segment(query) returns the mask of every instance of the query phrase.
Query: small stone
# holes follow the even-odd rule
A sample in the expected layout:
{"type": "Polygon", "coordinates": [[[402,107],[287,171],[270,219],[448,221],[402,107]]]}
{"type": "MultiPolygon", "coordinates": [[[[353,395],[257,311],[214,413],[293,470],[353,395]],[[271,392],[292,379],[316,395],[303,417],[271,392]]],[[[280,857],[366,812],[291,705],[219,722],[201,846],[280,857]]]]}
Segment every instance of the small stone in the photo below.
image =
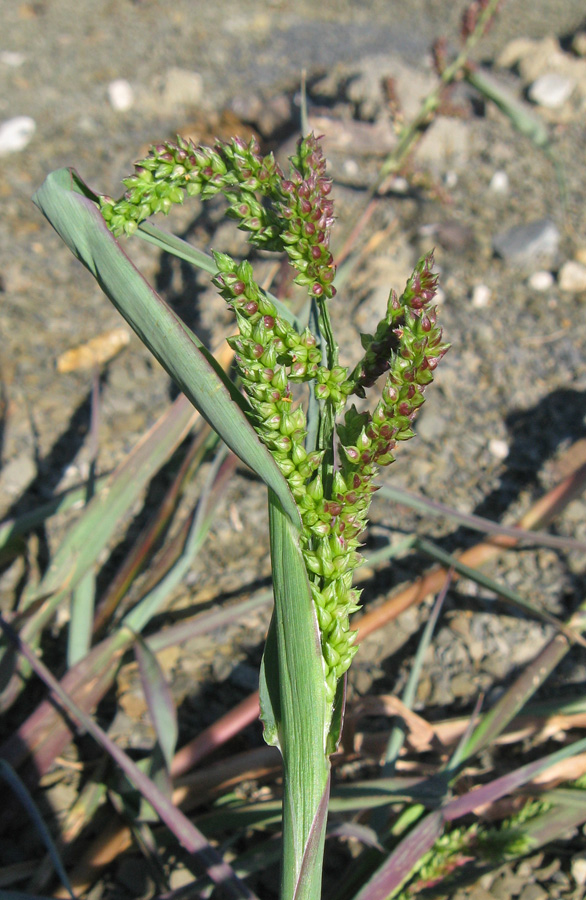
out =
{"type": "Polygon", "coordinates": [[[536,654],[536,641],[535,643],[532,636],[530,636],[530,640],[519,640],[512,644],[510,648],[510,662],[516,666],[520,667],[526,665],[534,659],[536,654]]]}
{"type": "Polygon", "coordinates": [[[259,95],[250,92],[246,94],[238,95],[234,97],[230,104],[230,108],[239,119],[247,123],[252,123],[256,122],[259,115],[261,114],[263,103],[259,95]]]}
{"type": "Polygon", "coordinates": [[[569,57],[562,49],[557,38],[553,34],[540,39],[534,40],[526,39],[526,47],[517,62],[516,66],[524,84],[529,85],[545,74],[552,72],[567,73],[569,57]]]}
{"type": "Polygon", "coordinates": [[[438,224],[436,231],[437,241],[444,249],[460,253],[472,247],[474,243],[474,233],[472,228],[454,219],[448,219],[438,224]]]}
{"type": "Polygon", "coordinates": [[[214,678],[219,683],[226,681],[231,675],[234,668],[234,664],[231,658],[222,654],[218,654],[214,660],[212,669],[214,678]]]}
{"type": "Polygon", "coordinates": [[[542,863],[544,854],[541,852],[533,856],[526,858],[520,863],[517,869],[517,874],[521,877],[525,878],[529,882],[533,882],[535,879],[534,874],[534,870],[538,868],[542,863]]]}
{"type": "Polygon", "coordinates": [[[479,883],[473,887],[467,895],[469,900],[494,900],[493,895],[479,883]]]}
{"type": "Polygon", "coordinates": [[[265,138],[269,138],[277,133],[286,126],[291,120],[292,115],[291,102],[288,95],[281,93],[271,97],[261,104],[259,112],[255,118],[255,122],[260,132],[265,138]]]}
{"type": "Polygon", "coordinates": [[[462,613],[457,613],[450,621],[450,629],[462,636],[468,641],[470,634],[470,617],[462,613]]]}
{"type": "Polygon", "coordinates": [[[573,260],[570,260],[563,264],[558,274],[558,282],[560,290],[571,293],[580,293],[586,290],[586,266],[573,260]]]}
{"type": "Polygon", "coordinates": [[[575,55],[579,57],[586,57],[586,31],[578,31],[574,36],[572,42],[571,48],[575,55]]]}
{"type": "MultiPolygon", "coordinates": [[[[353,677],[354,687],[357,694],[362,695],[372,692],[373,683],[383,676],[383,671],[381,667],[370,661],[362,665],[358,663],[354,666],[350,670],[353,677]]],[[[378,650],[374,650],[373,655],[381,659],[382,651],[380,655],[378,650]]],[[[377,641],[369,641],[369,647],[374,648],[377,641]]]]}
{"type": "Polygon", "coordinates": [[[395,176],[390,179],[388,186],[388,190],[398,194],[407,194],[410,188],[408,180],[403,176],[395,176]]]}
{"type": "Polygon", "coordinates": [[[149,722],[137,720],[135,717],[129,715],[123,710],[119,708],[114,719],[110,725],[109,732],[110,737],[121,745],[124,749],[131,748],[139,750],[152,751],[156,741],[156,735],[153,728],[149,722]]]}
{"type": "Polygon", "coordinates": [[[127,691],[119,697],[119,704],[123,711],[132,719],[140,719],[149,710],[141,688],[136,687],[136,689],[127,691]]]}
{"type": "Polygon", "coordinates": [[[575,82],[571,79],[556,72],[547,72],[537,78],[529,88],[528,95],[531,100],[538,105],[550,109],[559,109],[569,99],[575,86],[575,82]]]}
{"type": "Polygon", "coordinates": [[[452,170],[461,168],[468,162],[470,137],[468,124],[460,120],[444,116],[438,116],[426,131],[415,152],[415,156],[419,162],[430,167],[435,170],[442,169],[447,163],[452,170]]]}
{"type": "Polygon", "coordinates": [[[433,684],[430,676],[426,673],[424,673],[419,680],[417,688],[417,700],[421,703],[427,703],[432,693],[433,684]]]}
{"type": "Polygon", "coordinates": [[[420,627],[421,620],[419,611],[417,606],[411,606],[402,613],[400,615],[397,620],[397,626],[406,634],[410,636],[417,632],[420,627]]]}
{"type": "Polygon", "coordinates": [[[328,70],[327,74],[315,81],[308,89],[311,97],[316,103],[324,103],[324,101],[334,101],[339,97],[341,89],[343,85],[345,76],[340,66],[336,66],[328,70]]]}
{"type": "Polygon", "coordinates": [[[432,442],[444,435],[448,426],[446,417],[438,411],[437,413],[430,409],[423,411],[420,417],[417,421],[416,428],[417,432],[421,439],[427,442],[432,442]]]}
{"type": "Polygon", "coordinates": [[[571,863],[571,872],[575,882],[580,886],[586,886],[586,853],[583,852],[574,856],[571,863]]]}
{"type": "Polygon", "coordinates": [[[4,492],[10,496],[17,496],[22,493],[38,472],[33,457],[22,454],[13,459],[4,466],[1,472],[0,483],[4,492]]]}
{"type": "Polygon", "coordinates": [[[493,193],[504,194],[508,193],[509,189],[509,178],[506,172],[502,170],[498,170],[493,175],[489,184],[489,188],[493,193]]]}
{"type": "Polygon", "coordinates": [[[554,283],[554,276],[549,270],[540,270],[533,273],[528,280],[528,286],[533,290],[539,292],[544,292],[550,289],[554,283]]]}
{"type": "Polygon", "coordinates": [[[499,256],[508,261],[518,263],[529,263],[541,257],[553,257],[557,253],[560,237],[559,230],[553,221],[546,219],[531,222],[524,225],[514,227],[498,234],[493,239],[493,249],[499,256]]]}
{"type": "Polygon", "coordinates": [[[535,46],[536,42],[529,38],[523,37],[512,39],[501,51],[496,60],[496,64],[498,68],[512,68],[528,55],[535,52],[535,46]]]}
{"type": "Polygon", "coordinates": [[[15,51],[4,51],[0,53],[0,62],[3,64],[12,68],[17,68],[24,64],[26,58],[25,54],[15,51]]]}
{"type": "MultiPolygon", "coordinates": [[[[552,882],[554,882],[558,889],[562,891],[570,889],[570,883],[568,875],[562,870],[558,870],[552,878],[552,882]]],[[[575,833],[574,829],[566,834],[569,839],[575,833]]]]}
{"type": "Polygon", "coordinates": [[[164,98],[164,102],[170,106],[198,106],[202,99],[204,88],[202,76],[196,72],[174,67],[168,70],[165,77],[164,98]]]}
{"type": "Polygon", "coordinates": [[[472,306],[476,308],[485,308],[490,304],[491,296],[491,290],[485,284],[481,284],[474,287],[471,300],[472,306]]]}
{"type": "Polygon", "coordinates": [[[50,805],[53,814],[57,819],[61,819],[73,806],[78,797],[78,787],[74,784],[60,781],[43,791],[43,796],[50,805]]]}
{"type": "Polygon", "coordinates": [[[127,111],[134,105],[134,92],[130,83],[124,79],[118,79],[108,84],[108,96],[111,106],[117,111],[127,111]]]}
{"type": "Polygon", "coordinates": [[[489,441],[488,448],[492,456],[500,460],[504,460],[509,454],[509,446],[505,440],[493,438],[489,441]]]}
{"type": "Polygon", "coordinates": [[[492,895],[499,900],[510,900],[511,897],[520,893],[525,886],[523,879],[519,878],[507,867],[495,880],[492,886],[491,891],[492,895]]]}
{"type": "MultiPolygon", "coordinates": [[[[485,649],[483,643],[471,638],[467,643],[466,648],[468,652],[469,656],[473,663],[479,663],[485,655],[485,649]]],[[[479,688],[484,689],[483,679],[481,678],[479,682],[479,688]]]]}
{"type": "Polygon", "coordinates": [[[435,222],[430,222],[422,224],[417,228],[417,233],[420,238],[429,239],[433,238],[437,235],[439,227],[439,223],[435,222]]]}
{"type": "Polygon", "coordinates": [[[353,159],[349,158],[344,161],[343,166],[344,174],[351,178],[357,176],[360,170],[357,162],[353,159]]]}
{"type": "Polygon", "coordinates": [[[185,886],[194,882],[194,875],[187,867],[180,865],[176,865],[171,868],[169,875],[169,887],[171,891],[176,891],[185,886]]]}
{"type": "Polygon", "coordinates": [[[482,669],[498,680],[504,679],[510,671],[510,660],[504,657],[493,654],[486,657],[482,662],[482,669]]]}
{"type": "Polygon", "coordinates": [[[578,248],[574,254],[574,257],[576,261],[586,266],[586,245],[578,248]]]}
{"type": "Polygon", "coordinates": [[[546,900],[548,895],[546,890],[538,884],[534,883],[525,886],[521,892],[519,900],[546,900]]]}
{"type": "Polygon", "coordinates": [[[36,123],[31,117],[25,116],[18,116],[0,123],[0,156],[2,156],[21,151],[28,145],[34,134],[36,129],[36,123]]]}
{"type": "Polygon", "coordinates": [[[433,689],[433,694],[430,701],[432,705],[448,707],[452,705],[454,699],[449,680],[447,674],[434,671],[432,675],[433,689]]]}
{"type": "Polygon", "coordinates": [[[451,690],[455,698],[468,698],[478,693],[478,689],[473,679],[467,673],[460,673],[452,678],[450,684],[451,690]]]}

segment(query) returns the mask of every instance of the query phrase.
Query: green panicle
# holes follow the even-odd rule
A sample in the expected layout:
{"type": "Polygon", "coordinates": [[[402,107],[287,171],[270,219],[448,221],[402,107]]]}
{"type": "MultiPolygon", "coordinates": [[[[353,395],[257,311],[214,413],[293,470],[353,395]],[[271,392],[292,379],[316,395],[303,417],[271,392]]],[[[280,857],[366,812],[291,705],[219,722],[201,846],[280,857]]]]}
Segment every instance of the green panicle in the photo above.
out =
{"type": "Polygon", "coordinates": [[[412,425],[434,371],[447,349],[431,305],[437,286],[432,254],[420,258],[401,295],[390,292],[387,308],[373,335],[361,335],[364,356],[352,372],[337,363],[337,352],[325,303],[334,296],[335,268],[329,246],[334,219],[330,180],[326,175],[320,140],[311,134],[299,142],[287,179],[271,154],[262,157],[256,141],[231,140],[203,148],[181,138],[155,145],[124,182],[126,191],[118,201],[102,196],[100,203],[103,217],[114,234],[133,234],[144,219],[158,212],[166,214],[189,195],[208,199],[222,193],[228,203],[227,215],[236,221],[254,246],[285,252],[296,273],[295,283],[304,286],[319,308],[321,339],[326,341],[328,366],[323,364],[321,345],[308,327],[301,334],[282,316],[255,280],[251,264],[246,260],[238,263],[227,254],[214,252],[217,272],[212,281],[235,313],[239,334],[229,339],[242,385],[250,402],[250,418],[262,442],[270,449],[293,494],[303,521],[301,547],[311,586],[321,637],[326,687],[329,702],[334,698],[337,680],[344,675],[356,651],[356,634],[350,630],[349,618],[359,607],[359,593],[352,589],[352,572],[360,564],[359,539],[366,526],[378,467],[392,463],[395,445],[414,436],[412,425]],[[326,440],[309,452],[305,444],[308,429],[304,409],[292,396],[292,385],[311,381],[321,408],[330,410],[330,429],[336,416],[346,413],[337,426],[338,457],[335,466],[326,440]],[[347,399],[353,392],[362,398],[382,374],[386,378],[373,412],[359,412],[347,399]]]}

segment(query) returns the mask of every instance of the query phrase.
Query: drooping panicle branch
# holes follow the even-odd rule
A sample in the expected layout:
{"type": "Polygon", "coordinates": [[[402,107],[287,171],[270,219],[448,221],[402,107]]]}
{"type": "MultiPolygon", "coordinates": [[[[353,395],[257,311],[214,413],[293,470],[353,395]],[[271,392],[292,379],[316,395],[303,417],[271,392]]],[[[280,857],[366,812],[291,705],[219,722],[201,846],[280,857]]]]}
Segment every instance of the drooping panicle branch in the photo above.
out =
{"type": "Polygon", "coordinates": [[[218,141],[213,148],[197,146],[181,138],[153,146],[148,156],[136,164],[134,174],[123,180],[126,193],[117,202],[105,196],[101,200],[102,213],[114,235],[133,234],[140,223],[150,216],[160,212],[168,214],[173,205],[183,203],[186,196],[198,196],[205,200],[222,193],[229,202],[228,216],[238,221],[240,228],[248,233],[250,242],[261,248],[286,252],[291,263],[298,272],[296,282],[306,287],[312,296],[329,299],[336,293],[333,284],[335,269],[329,247],[329,237],[333,219],[333,203],[330,198],[331,180],[325,174],[325,163],[319,139],[310,135],[300,142],[297,154],[291,160],[290,178],[286,180],[272,153],[262,157],[254,137],[248,144],[237,137],[229,142],[218,141]]]}
{"type": "Polygon", "coordinates": [[[152,147],[148,156],[136,163],[134,174],[122,180],[127,190],[118,201],[104,196],[101,201],[102,214],[115,235],[133,234],[143,220],[157,213],[168,214],[173,205],[184,203],[185,196],[207,200],[222,193],[230,204],[227,214],[238,221],[241,228],[249,233],[249,240],[256,245],[278,250],[282,249],[280,234],[275,215],[260,202],[257,196],[279,196],[283,175],[272,154],[262,157],[254,137],[248,144],[238,137],[228,142],[217,142],[213,148],[195,145],[192,141],[178,137],[176,142],[167,141],[152,147]]]}

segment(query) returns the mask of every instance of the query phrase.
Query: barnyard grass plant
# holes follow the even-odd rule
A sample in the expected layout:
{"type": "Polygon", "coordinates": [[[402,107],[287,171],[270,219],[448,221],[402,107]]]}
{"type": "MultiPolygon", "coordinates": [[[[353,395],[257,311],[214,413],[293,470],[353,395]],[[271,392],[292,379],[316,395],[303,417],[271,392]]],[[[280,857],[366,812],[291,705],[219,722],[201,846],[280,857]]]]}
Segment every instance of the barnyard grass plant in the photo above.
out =
{"type": "MultiPolygon", "coordinates": [[[[93,192],[72,169],[53,172],[35,196],[37,205],[183,392],[113,472],[0,525],[0,554],[9,561],[25,551],[22,536],[75,503],[85,503],[39,579],[29,578],[13,608],[0,614],[1,713],[13,708],[34,671],[51,695],[22,718],[0,747],[0,777],[14,799],[2,809],[3,832],[12,835],[16,807],[26,810],[49,855],[38,868],[27,863],[29,893],[10,896],[38,896],[56,871],[63,884],[52,896],[86,896],[100,868],[115,859],[133,830],[155,872],[169,834],[186,849],[197,879],[170,894],[168,877],[158,879],[163,896],[255,897],[251,879],[282,855],[280,898],[320,898],[326,813],[332,812],[332,833],[354,838],[361,849],[326,889],[337,900],[381,900],[450,894],[498,866],[556,841],[585,822],[583,759],[586,741],[569,735],[583,724],[584,695],[546,702],[531,698],[573,646],[584,645],[584,602],[564,623],[477,567],[523,541],[583,553],[583,541],[539,532],[584,488],[586,467],[582,464],[524,514],[517,528],[504,528],[386,485],[384,497],[492,534],[492,538],[451,556],[429,540],[413,535],[370,556],[369,565],[413,548],[438,565],[358,620],[361,638],[394,619],[400,610],[432,593],[441,592],[421,638],[396,725],[374,757],[385,760],[377,778],[330,787],[330,758],[341,736],[346,674],[357,648],[350,617],[361,602],[354,580],[378,469],[391,463],[398,442],[408,439],[426,387],[446,349],[433,307],[436,284],[431,254],[421,259],[400,295],[391,291],[386,313],[372,335],[362,335],[362,360],[350,371],[340,359],[329,315],[330,303],[345,303],[329,245],[335,214],[320,141],[310,134],[300,141],[287,174],[252,141],[233,140],[202,148],[180,138],[156,145],[124,182],[125,193],[116,200],[93,192]],[[282,751],[283,797],[245,802],[223,795],[217,809],[207,809],[219,763],[194,773],[171,795],[171,778],[177,779],[258,714],[258,695],[252,695],[177,751],[177,712],[156,653],[262,607],[270,599],[260,593],[229,607],[209,610],[155,632],[153,618],[164,609],[200,551],[238,457],[253,470],[268,488],[274,607],[259,678],[265,740],[282,751]],[[421,779],[401,776],[398,758],[409,730],[418,676],[449,583],[468,577],[556,630],[487,712],[479,700],[470,720],[434,724],[436,765],[421,779]],[[216,252],[212,257],[149,221],[192,197],[206,200],[219,195],[255,250],[286,256],[307,303],[301,315],[260,287],[251,263],[216,252]],[[205,271],[234,312],[238,331],[215,357],[144,279],[124,251],[133,234],[205,271]],[[154,748],[138,765],[99,725],[94,711],[113,683],[129,650],[134,651],[155,736],[154,748]],[[86,768],[77,798],[55,830],[56,846],[26,790],[62,769],[61,757],[72,740],[72,722],[92,736],[104,754],[96,769],[86,768]],[[105,592],[96,591],[95,572],[153,477],[178,448],[185,455],[171,486],[105,592]],[[512,772],[475,775],[466,767],[475,755],[503,740],[520,712],[536,743],[568,730],[562,746],[523,765],[510,753],[512,772]],[[67,632],[67,661],[57,681],[40,656],[42,640],[58,612],[67,632]],[[186,487],[209,452],[217,453],[196,502],[170,538],[186,487]],[[257,841],[253,852],[222,856],[211,840],[228,834],[233,849],[235,829],[257,841]],[[282,818],[283,842],[258,838],[265,828],[276,828],[282,818]],[[497,829],[482,819],[484,809],[506,821],[497,829]],[[194,796],[206,812],[187,818],[194,796]],[[87,849],[86,823],[99,836],[87,849]],[[168,530],[163,554],[152,549],[168,530]],[[218,450],[218,436],[234,453],[218,450]]],[[[367,221],[388,176],[401,170],[453,82],[463,77],[554,159],[544,122],[505,96],[469,60],[497,10],[499,0],[474,0],[464,14],[460,52],[450,61],[441,43],[434,48],[438,81],[413,120],[406,122],[337,258],[343,261],[367,221]]],[[[368,741],[357,751],[356,709],[350,710],[341,758],[366,757],[368,741]]],[[[227,760],[233,785],[233,766],[248,779],[250,762],[246,753],[227,760]]],[[[23,875],[10,865],[0,871],[2,885],[17,884],[23,875]]]]}
{"type": "Polygon", "coordinates": [[[37,204],[141,338],[228,446],[265,481],[269,490],[269,525],[275,607],[261,668],[261,707],[265,739],[281,749],[284,769],[282,900],[319,897],[329,786],[329,757],[338,745],[343,713],[345,676],[358,647],[349,616],[359,608],[359,591],[353,587],[353,572],[361,563],[360,545],[379,468],[393,462],[396,445],[414,436],[413,422],[446,348],[433,303],[437,285],[431,253],[420,259],[401,294],[391,290],[385,315],[372,335],[362,335],[362,359],[351,371],[341,363],[327,305],[336,297],[334,260],[329,246],[335,212],[320,139],[311,134],[300,140],[286,176],[271,154],[263,156],[255,140],[220,142],[210,149],[180,138],[154,146],[124,182],[125,192],[119,200],[93,193],[73,171],[61,170],[50,176],[35,197],[37,204]],[[235,377],[230,380],[199,340],[142,278],[127,257],[118,238],[138,233],[212,272],[213,283],[234,312],[238,331],[228,342],[234,353],[235,377]],[[307,293],[307,324],[299,322],[289,309],[259,286],[251,263],[216,251],[212,261],[188,245],[160,231],[145,220],[193,197],[205,200],[221,193],[227,200],[226,215],[235,220],[256,249],[283,252],[295,271],[295,281],[307,293]],[[306,410],[299,396],[299,385],[309,385],[310,395],[306,410]],[[361,398],[360,412],[351,398],[361,398]]]}

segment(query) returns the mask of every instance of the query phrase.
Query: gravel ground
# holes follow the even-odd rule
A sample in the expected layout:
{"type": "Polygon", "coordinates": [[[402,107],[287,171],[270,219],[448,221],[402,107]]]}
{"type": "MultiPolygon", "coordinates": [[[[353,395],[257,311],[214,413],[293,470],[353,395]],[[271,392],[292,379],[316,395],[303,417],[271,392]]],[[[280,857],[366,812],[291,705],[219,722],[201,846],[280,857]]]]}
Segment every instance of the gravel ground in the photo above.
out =
{"type": "MultiPolygon", "coordinates": [[[[203,140],[236,131],[244,117],[284,156],[295,128],[295,97],[301,68],[307,68],[313,113],[337,123],[325,140],[334,178],[340,230],[357,215],[366,182],[377,172],[381,142],[394,140],[380,91],[381,72],[423,88],[430,80],[429,45],[438,34],[456,35],[462,4],[436,1],[321,4],[174,2],[171,12],[159,2],[0,2],[0,120],[29,115],[37,127],[27,147],[0,158],[0,273],[4,423],[0,477],[0,514],[26,510],[86,473],[90,381],[87,373],[58,374],[54,363],[61,353],[120,323],[117,314],[46,224],[29,199],[50,170],[72,164],[92,186],[111,194],[150,141],[187,132],[203,140]],[[118,79],[131,87],[130,108],[121,110],[128,87],[111,88],[118,79]],[[377,126],[379,143],[364,129],[377,126]]],[[[586,440],[585,287],[566,285],[561,274],[569,262],[586,265],[586,187],[584,171],[586,91],[579,86],[561,108],[535,107],[548,129],[567,181],[568,203],[564,218],[552,163],[495,108],[483,104],[461,85],[449,100],[454,106],[427,134],[409,168],[410,185],[398,183],[377,208],[363,241],[386,230],[386,240],[362,259],[332,309],[346,363],[357,356],[357,333],[376,321],[392,285],[400,289],[419,253],[435,245],[442,286],[441,320],[451,346],[418,424],[419,437],[403,449],[386,483],[399,484],[463,510],[512,523],[561,477],[560,458],[572,443],[586,440]],[[538,222],[541,251],[521,234],[525,255],[512,255],[515,235],[505,237],[500,256],[494,255],[494,239],[514,227],[538,222]]],[[[551,632],[542,625],[503,613],[487,593],[463,581],[450,595],[417,695],[421,710],[468,709],[480,690],[490,698],[551,632]]],[[[209,551],[176,599],[175,609],[190,605],[194,593],[225,594],[269,576],[264,490],[241,474],[235,479],[214,529],[209,551]],[[243,527],[235,527],[234,508],[243,527]]],[[[266,617],[222,635],[219,646],[194,645],[168,663],[193,733],[253,688],[266,617]]],[[[99,465],[105,471],[118,462],[169,403],[170,382],[134,338],[109,368],[103,383],[99,465]]],[[[584,24],[583,3],[510,0],[477,55],[519,99],[532,81],[518,69],[496,67],[500,53],[516,38],[559,39],[568,58],[570,37],[584,24]]],[[[489,573],[555,614],[565,616],[584,596],[584,559],[577,555],[532,549],[503,555],[489,573]]],[[[351,674],[351,696],[402,688],[425,610],[411,609],[392,627],[365,640],[351,674]]],[[[214,345],[228,323],[223,306],[201,282],[138,244],[132,257],[186,318],[214,345]]],[[[425,521],[376,497],[368,549],[415,529],[432,535],[451,551],[472,538],[441,519],[425,521]]],[[[203,245],[238,252],[239,236],[210,217],[206,233],[194,207],[174,211],[171,224],[203,245]]],[[[364,602],[375,603],[416,574],[413,563],[401,562],[366,582],[364,602]]],[[[556,522],[556,532],[586,540],[585,505],[577,499],[556,522]]],[[[135,746],[148,745],[149,733],[129,701],[116,727],[135,746]]],[[[555,686],[582,683],[586,675],[586,656],[575,651],[557,673],[555,686]]],[[[405,109],[413,97],[399,97],[405,109]]]]}

